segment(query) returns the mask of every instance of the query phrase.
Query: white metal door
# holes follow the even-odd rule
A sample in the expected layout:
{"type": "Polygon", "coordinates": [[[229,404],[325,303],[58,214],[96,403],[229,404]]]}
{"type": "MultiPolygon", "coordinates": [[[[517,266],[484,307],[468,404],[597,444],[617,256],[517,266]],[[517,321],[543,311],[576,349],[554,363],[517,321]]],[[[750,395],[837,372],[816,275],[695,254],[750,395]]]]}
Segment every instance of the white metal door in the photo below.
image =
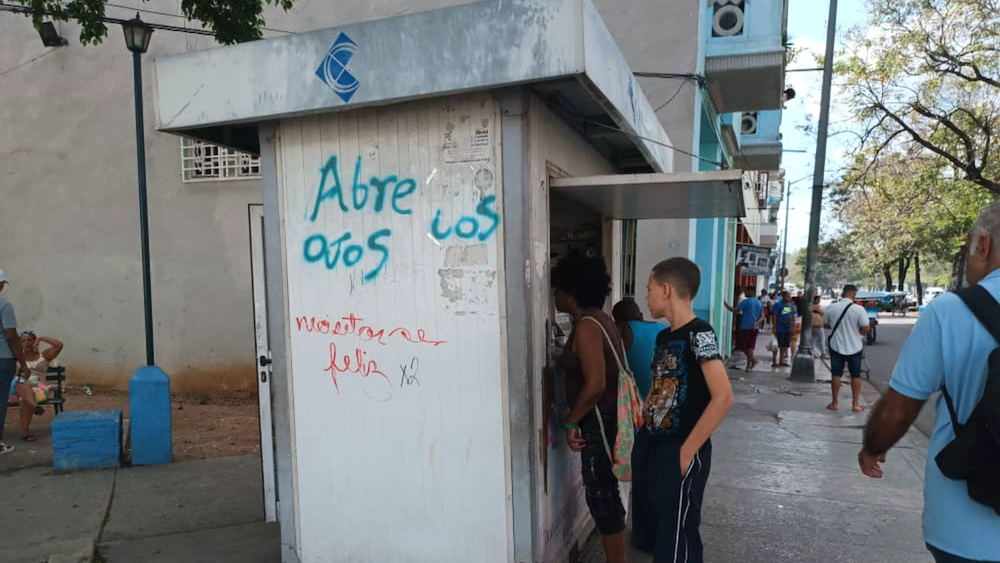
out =
{"type": "Polygon", "coordinates": [[[272,401],[271,386],[271,355],[268,328],[268,311],[266,293],[263,212],[263,205],[249,205],[252,286],[256,354],[261,450],[264,505],[265,518],[267,522],[276,521],[276,481],[272,416],[271,405],[272,401]]]}

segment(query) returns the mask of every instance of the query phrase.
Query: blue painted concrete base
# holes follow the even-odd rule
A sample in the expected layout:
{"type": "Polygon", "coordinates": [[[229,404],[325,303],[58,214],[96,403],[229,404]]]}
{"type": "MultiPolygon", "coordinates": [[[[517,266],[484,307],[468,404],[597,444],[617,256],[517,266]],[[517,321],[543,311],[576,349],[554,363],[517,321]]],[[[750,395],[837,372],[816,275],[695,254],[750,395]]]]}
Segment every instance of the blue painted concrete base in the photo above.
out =
{"type": "Polygon", "coordinates": [[[54,468],[59,471],[90,468],[121,467],[122,410],[118,409],[63,412],[54,419],[51,426],[54,454],[54,468]]]}
{"type": "Polygon", "coordinates": [[[169,376],[157,366],[145,366],[138,368],[129,383],[130,430],[133,465],[149,465],[170,463],[172,459],[172,430],[169,376]]]}

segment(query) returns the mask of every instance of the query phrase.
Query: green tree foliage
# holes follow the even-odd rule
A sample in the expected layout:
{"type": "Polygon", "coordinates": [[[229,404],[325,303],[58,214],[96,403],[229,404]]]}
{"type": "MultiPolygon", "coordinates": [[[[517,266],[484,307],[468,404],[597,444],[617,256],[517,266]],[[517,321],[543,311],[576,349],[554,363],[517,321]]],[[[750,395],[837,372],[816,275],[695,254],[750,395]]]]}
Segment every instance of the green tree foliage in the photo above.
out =
{"type": "MultiPolygon", "coordinates": [[[[263,11],[266,5],[274,5],[286,10],[290,9],[295,0],[181,0],[180,5],[181,12],[188,20],[201,22],[207,28],[214,31],[217,42],[224,44],[232,44],[261,38],[264,25],[263,11]]],[[[85,45],[101,43],[107,34],[107,27],[104,21],[107,0],[74,0],[67,2],[60,0],[10,0],[31,9],[27,14],[38,28],[47,19],[62,21],[75,20],[81,25],[80,42],[85,45]]]]}
{"type": "MultiPolygon", "coordinates": [[[[823,288],[837,289],[847,283],[858,283],[865,280],[865,271],[861,257],[858,253],[856,246],[849,236],[842,232],[819,243],[816,268],[816,284],[823,288]]],[[[789,281],[804,285],[806,266],[806,251],[798,251],[793,258],[793,265],[790,269],[789,281]]]]}
{"type": "Polygon", "coordinates": [[[859,150],[874,162],[885,149],[937,158],[942,166],[950,167],[954,179],[964,179],[996,195],[1000,195],[1000,77],[1000,0],[914,0],[905,2],[869,2],[870,18],[868,27],[851,30],[847,52],[840,55],[837,70],[847,90],[849,109],[865,129],[859,150]]]}
{"type": "Polygon", "coordinates": [[[867,275],[883,275],[886,287],[891,285],[901,259],[904,264],[903,279],[896,278],[901,284],[905,279],[907,270],[914,256],[919,254],[924,261],[951,259],[962,247],[966,233],[980,211],[993,201],[993,195],[969,180],[954,178],[947,163],[935,155],[927,155],[915,149],[912,153],[870,150],[856,155],[852,166],[844,173],[841,184],[833,190],[832,199],[837,216],[847,230],[846,242],[861,258],[861,269],[867,275]]]}

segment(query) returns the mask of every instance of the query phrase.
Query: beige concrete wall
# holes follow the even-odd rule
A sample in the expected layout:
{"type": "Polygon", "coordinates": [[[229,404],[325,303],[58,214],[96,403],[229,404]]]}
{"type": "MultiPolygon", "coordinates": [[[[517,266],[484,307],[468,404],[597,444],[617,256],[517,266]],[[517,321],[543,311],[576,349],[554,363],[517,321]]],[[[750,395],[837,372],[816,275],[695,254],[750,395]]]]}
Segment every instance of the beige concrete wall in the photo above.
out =
{"type": "MultiPolygon", "coordinates": [[[[68,344],[62,358],[72,381],[124,387],[133,370],[144,362],[143,313],[136,183],[131,61],[118,28],[112,26],[101,46],[80,46],[78,26],[66,22],[57,26],[70,45],[56,49],[45,49],[27,17],[0,11],[0,165],[0,265],[15,281],[6,294],[16,304],[21,324],[62,339],[68,344]]],[[[145,58],[145,103],[153,293],[158,363],[172,376],[175,391],[237,391],[254,389],[254,344],[250,285],[247,204],[261,202],[259,181],[181,182],[180,139],[153,131],[151,62],[159,55],[214,47],[212,38],[157,30],[145,58]]],[[[697,55],[690,18],[697,12],[697,4],[656,0],[596,0],[596,5],[635,71],[692,73],[697,55]]],[[[462,3],[454,0],[384,0],[331,4],[316,0],[299,0],[291,12],[269,9],[265,36],[304,31],[462,3]]],[[[686,82],[677,98],[659,113],[671,139],[684,149],[690,148],[694,84],[686,82]]],[[[145,21],[182,26],[185,20],[148,11],[178,14],[178,2],[122,0],[116,4],[142,9],[145,21]]],[[[655,108],[672,96],[682,84],[676,80],[640,79],[641,86],[655,108]]],[[[131,18],[135,9],[108,7],[108,17],[131,18]]],[[[678,170],[686,169],[689,160],[677,157],[678,170]]]]}
{"type": "MultiPolygon", "coordinates": [[[[0,73],[0,135],[0,265],[14,281],[8,296],[15,304],[20,325],[61,339],[67,344],[61,359],[72,382],[125,387],[129,376],[145,359],[131,59],[118,28],[112,27],[103,46],[80,47],[76,25],[60,24],[62,34],[70,40],[70,46],[47,51],[26,17],[0,12],[0,73]]],[[[252,302],[250,292],[247,204],[261,201],[259,181],[181,182],[180,138],[153,131],[151,62],[158,55],[209,46],[211,41],[177,33],[156,32],[144,64],[153,305],[158,362],[172,377],[175,391],[233,391],[254,389],[252,302]]],[[[176,8],[175,3],[153,2],[149,9],[176,8]]]]}

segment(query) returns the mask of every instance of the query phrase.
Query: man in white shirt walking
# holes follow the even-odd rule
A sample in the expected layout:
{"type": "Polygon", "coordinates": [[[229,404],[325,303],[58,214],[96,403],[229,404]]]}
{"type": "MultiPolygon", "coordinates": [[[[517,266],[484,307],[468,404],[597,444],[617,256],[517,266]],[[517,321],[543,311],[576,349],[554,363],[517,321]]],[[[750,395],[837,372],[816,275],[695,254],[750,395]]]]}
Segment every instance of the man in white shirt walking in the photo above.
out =
{"type": "Polygon", "coordinates": [[[826,310],[824,316],[824,326],[832,329],[829,338],[829,349],[831,357],[832,389],[832,401],[827,408],[833,411],[839,410],[839,393],[843,374],[846,365],[850,374],[852,391],[852,410],[859,413],[865,410],[860,404],[862,382],[861,377],[862,355],[864,345],[863,336],[869,331],[869,319],[865,309],[853,302],[859,288],[853,285],[847,285],[843,288],[841,299],[830,305],[826,310]]]}

